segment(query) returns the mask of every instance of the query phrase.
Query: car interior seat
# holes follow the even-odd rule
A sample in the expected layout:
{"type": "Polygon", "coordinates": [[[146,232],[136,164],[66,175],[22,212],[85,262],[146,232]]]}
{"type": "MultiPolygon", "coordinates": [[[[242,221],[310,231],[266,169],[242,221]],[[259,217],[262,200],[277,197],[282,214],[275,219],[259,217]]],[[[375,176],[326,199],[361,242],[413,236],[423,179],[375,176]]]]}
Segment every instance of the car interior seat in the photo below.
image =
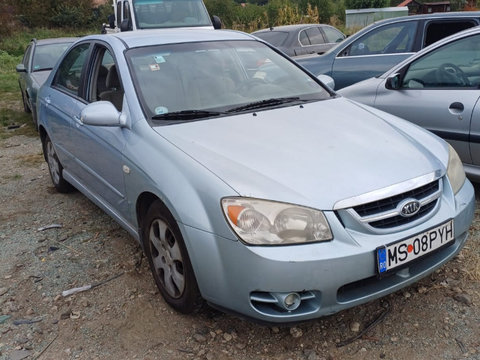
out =
{"type": "Polygon", "coordinates": [[[110,101],[120,112],[122,109],[123,97],[124,93],[120,81],[116,67],[116,65],[112,65],[108,71],[105,83],[107,90],[100,93],[100,100],[110,101]]]}

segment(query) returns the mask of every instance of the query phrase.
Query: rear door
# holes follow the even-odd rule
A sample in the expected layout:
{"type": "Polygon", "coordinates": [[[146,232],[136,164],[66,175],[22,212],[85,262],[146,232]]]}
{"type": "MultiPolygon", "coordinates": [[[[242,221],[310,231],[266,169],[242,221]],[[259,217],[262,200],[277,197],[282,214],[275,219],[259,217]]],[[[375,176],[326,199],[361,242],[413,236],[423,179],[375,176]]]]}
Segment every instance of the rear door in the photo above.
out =
{"type": "Polygon", "coordinates": [[[335,88],[339,89],[365,79],[379,75],[386,71],[403,60],[414,53],[414,46],[417,33],[418,21],[413,20],[384,25],[373,29],[356,40],[336,56],[332,71],[332,76],[335,80],[335,88]]]}

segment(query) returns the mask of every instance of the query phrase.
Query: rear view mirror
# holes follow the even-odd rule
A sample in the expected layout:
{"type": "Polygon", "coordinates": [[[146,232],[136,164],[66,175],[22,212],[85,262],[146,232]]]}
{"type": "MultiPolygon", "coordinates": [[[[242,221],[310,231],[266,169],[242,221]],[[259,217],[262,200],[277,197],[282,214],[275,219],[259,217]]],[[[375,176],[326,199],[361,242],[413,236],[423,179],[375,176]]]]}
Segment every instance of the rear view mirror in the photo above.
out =
{"type": "Polygon", "coordinates": [[[18,64],[16,67],[16,72],[26,72],[26,69],[23,63],[22,64],[18,64]]]}
{"type": "Polygon", "coordinates": [[[130,19],[125,19],[121,21],[120,29],[123,33],[123,31],[128,31],[132,30],[132,26],[131,21],[130,19]]]}
{"type": "Polygon", "coordinates": [[[212,22],[214,29],[221,29],[222,25],[222,23],[219,17],[215,15],[213,15],[212,18],[212,22]]]}
{"type": "Polygon", "coordinates": [[[335,86],[335,82],[333,78],[327,75],[322,74],[317,76],[317,78],[324,84],[332,90],[333,90],[335,86]]]}
{"type": "Polygon", "coordinates": [[[99,102],[94,102],[88,105],[82,110],[80,119],[83,124],[88,125],[96,126],[117,127],[126,127],[126,122],[122,115],[115,107],[111,102],[107,101],[97,101],[99,102]]]}
{"type": "Polygon", "coordinates": [[[401,85],[401,83],[400,74],[397,73],[387,78],[385,83],[385,87],[390,90],[396,90],[400,89],[401,85]]]}

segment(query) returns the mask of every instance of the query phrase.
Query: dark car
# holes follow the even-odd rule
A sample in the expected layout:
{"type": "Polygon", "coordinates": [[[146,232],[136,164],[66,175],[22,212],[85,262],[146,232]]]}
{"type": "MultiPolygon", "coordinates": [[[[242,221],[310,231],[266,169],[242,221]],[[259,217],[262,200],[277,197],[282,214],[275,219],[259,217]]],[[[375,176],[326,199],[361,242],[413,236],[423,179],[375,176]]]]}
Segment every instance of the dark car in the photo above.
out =
{"type": "Polygon", "coordinates": [[[298,25],[290,25],[274,27],[257,31],[252,34],[271,44],[284,52],[290,56],[296,56],[310,54],[322,54],[347,37],[335,27],[329,25],[321,24],[300,24],[298,25]]]}
{"type": "Polygon", "coordinates": [[[409,16],[386,19],[370,25],[349,37],[322,55],[307,56],[295,58],[296,61],[316,75],[323,74],[331,76],[335,82],[335,88],[339,89],[368,78],[380,75],[392,67],[423,48],[445,37],[480,24],[480,12],[452,12],[409,16]]]}
{"type": "Polygon", "coordinates": [[[22,62],[16,66],[16,70],[19,74],[19,84],[22,95],[23,104],[25,112],[31,112],[35,127],[37,127],[36,100],[38,90],[45,81],[59,58],[64,52],[77,38],[53,38],[41,40],[32,39],[25,52],[22,62]]]}

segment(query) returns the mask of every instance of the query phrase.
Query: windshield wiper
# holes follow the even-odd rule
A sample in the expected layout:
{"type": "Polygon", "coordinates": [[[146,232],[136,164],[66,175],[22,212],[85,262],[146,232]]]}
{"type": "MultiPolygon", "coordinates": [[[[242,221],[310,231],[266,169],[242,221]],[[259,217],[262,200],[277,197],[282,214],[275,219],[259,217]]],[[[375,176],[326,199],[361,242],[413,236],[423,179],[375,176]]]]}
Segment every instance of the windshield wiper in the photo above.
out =
{"type": "Polygon", "coordinates": [[[203,118],[213,117],[221,115],[226,113],[216,111],[198,110],[183,110],[181,111],[171,112],[163,114],[154,115],[151,119],[158,120],[191,120],[203,118]]]}
{"type": "Polygon", "coordinates": [[[300,97],[284,97],[282,98],[273,98],[254,102],[239,106],[228,110],[228,113],[259,109],[268,107],[273,106],[296,102],[300,101],[303,102],[303,100],[300,100],[300,97]]]}

